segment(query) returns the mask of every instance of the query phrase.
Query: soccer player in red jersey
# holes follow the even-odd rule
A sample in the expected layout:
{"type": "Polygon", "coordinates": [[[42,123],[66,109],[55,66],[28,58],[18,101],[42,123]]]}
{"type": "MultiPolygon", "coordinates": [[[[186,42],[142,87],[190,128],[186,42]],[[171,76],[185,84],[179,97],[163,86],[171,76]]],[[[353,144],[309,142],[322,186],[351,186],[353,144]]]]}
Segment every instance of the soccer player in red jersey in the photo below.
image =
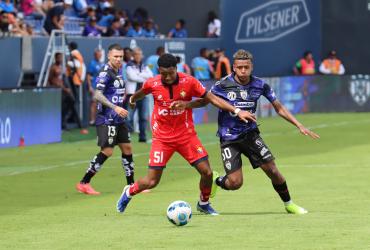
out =
{"type": "Polygon", "coordinates": [[[206,99],[215,106],[234,114],[244,121],[250,120],[255,121],[255,116],[247,111],[242,111],[238,108],[234,107],[205,89],[199,81],[190,75],[178,72],[176,66],[177,62],[176,57],[170,54],[163,54],[158,61],[160,75],[149,79],[144,83],[141,89],[131,96],[129,103],[133,108],[136,101],[144,97],[148,94],[152,94],[154,99],[154,107],[151,120],[152,132],[152,144],[149,161],[149,167],[147,175],[134,183],[125,187],[117,203],[117,208],[118,212],[123,212],[133,196],[147,189],[154,188],[159,182],[166,164],[175,151],[183,157],[193,166],[194,166],[201,176],[199,187],[200,187],[200,199],[197,205],[198,211],[206,214],[219,215],[210,205],[209,200],[213,180],[207,152],[198,138],[194,127],[191,109],[179,110],[172,109],[171,104],[176,100],[191,101],[193,97],[201,97],[206,99]]]}

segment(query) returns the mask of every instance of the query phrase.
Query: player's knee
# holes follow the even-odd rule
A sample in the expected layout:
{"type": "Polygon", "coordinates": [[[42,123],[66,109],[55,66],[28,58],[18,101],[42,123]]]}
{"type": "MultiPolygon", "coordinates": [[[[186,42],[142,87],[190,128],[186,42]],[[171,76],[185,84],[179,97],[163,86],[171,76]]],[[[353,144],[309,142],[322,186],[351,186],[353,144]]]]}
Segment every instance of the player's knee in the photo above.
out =
{"type": "Polygon", "coordinates": [[[212,170],[209,168],[208,168],[202,171],[202,177],[208,179],[212,179],[213,175],[212,170]]]}
{"type": "Polygon", "coordinates": [[[241,178],[229,178],[228,176],[229,185],[229,189],[232,190],[236,190],[240,188],[243,184],[243,179],[241,178]]]}
{"type": "Polygon", "coordinates": [[[113,152],[113,150],[109,149],[105,149],[103,150],[102,151],[102,152],[105,156],[110,157],[112,156],[113,152]]]}

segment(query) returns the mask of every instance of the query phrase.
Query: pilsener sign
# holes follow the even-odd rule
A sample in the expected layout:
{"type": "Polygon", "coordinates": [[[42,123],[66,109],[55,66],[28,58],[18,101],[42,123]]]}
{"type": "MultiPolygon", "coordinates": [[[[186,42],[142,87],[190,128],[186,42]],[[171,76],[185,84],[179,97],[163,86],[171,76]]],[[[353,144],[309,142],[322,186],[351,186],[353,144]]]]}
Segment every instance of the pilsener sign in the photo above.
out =
{"type": "Polygon", "coordinates": [[[235,37],[235,42],[238,43],[263,42],[269,42],[274,41],[295,31],[309,24],[310,22],[310,16],[306,5],[305,0],[279,0],[277,1],[272,1],[259,6],[253,9],[243,13],[240,17],[237,30],[235,37]]]}

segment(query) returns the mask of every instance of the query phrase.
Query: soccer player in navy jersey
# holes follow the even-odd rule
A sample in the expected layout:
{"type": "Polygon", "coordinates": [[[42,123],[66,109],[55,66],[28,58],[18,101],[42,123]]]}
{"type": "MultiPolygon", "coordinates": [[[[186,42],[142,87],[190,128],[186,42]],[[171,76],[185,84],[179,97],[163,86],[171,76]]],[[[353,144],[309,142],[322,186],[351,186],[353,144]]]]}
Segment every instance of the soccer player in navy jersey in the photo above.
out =
{"type": "MultiPolygon", "coordinates": [[[[296,214],[304,214],[308,211],[292,202],[285,179],[276,166],[273,155],[260,136],[256,122],[250,120],[247,124],[231,113],[220,109],[218,117],[218,129],[217,134],[220,138],[221,152],[224,167],[226,175],[217,177],[218,173],[214,173],[214,183],[212,187],[211,198],[215,195],[216,190],[218,186],[226,190],[237,190],[242,186],[243,182],[242,163],[241,154],[245,155],[249,160],[253,168],[261,168],[271,180],[274,188],[284,203],[286,212],[296,214]]],[[[233,57],[233,73],[216,82],[210,91],[215,95],[221,98],[237,108],[248,111],[254,114],[256,110],[258,99],[262,96],[266,97],[272,104],[276,112],[286,120],[298,128],[301,134],[308,136],[314,139],[319,139],[318,135],[303,126],[277,99],[274,92],[268,84],[263,80],[252,75],[253,66],[251,53],[244,50],[238,50],[233,57]]],[[[204,99],[199,99],[189,102],[180,101],[173,104],[173,108],[180,109],[201,107],[207,105],[208,100],[204,99]]]]}
{"type": "Polygon", "coordinates": [[[122,77],[122,65],[124,53],[123,48],[117,44],[111,44],[108,50],[108,63],[103,65],[96,79],[96,90],[94,94],[94,98],[97,102],[97,114],[95,123],[97,128],[98,145],[102,149],[92,160],[88,169],[81,181],[77,183],[76,188],[79,192],[91,195],[96,195],[100,194],[91,187],[90,182],[91,178],[100,170],[103,164],[113,153],[114,146],[118,145],[122,153],[122,165],[125,172],[127,183],[130,184],[134,183],[134,164],[132,154],[132,150],[130,134],[124,122],[129,112],[123,108],[124,97],[125,93],[125,83],[122,77]]]}

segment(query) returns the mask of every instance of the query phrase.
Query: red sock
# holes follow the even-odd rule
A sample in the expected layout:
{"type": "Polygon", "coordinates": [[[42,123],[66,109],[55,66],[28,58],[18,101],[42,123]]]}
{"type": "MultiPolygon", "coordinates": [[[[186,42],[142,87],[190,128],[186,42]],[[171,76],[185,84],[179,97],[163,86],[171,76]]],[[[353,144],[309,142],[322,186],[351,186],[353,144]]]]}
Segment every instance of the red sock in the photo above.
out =
{"type": "Polygon", "coordinates": [[[141,192],[143,190],[139,190],[139,186],[137,182],[133,183],[131,186],[130,184],[129,192],[130,196],[136,195],[137,194],[141,192]]]}
{"type": "Polygon", "coordinates": [[[201,192],[200,196],[200,200],[203,202],[208,202],[211,192],[211,187],[200,187],[201,192]]]}

